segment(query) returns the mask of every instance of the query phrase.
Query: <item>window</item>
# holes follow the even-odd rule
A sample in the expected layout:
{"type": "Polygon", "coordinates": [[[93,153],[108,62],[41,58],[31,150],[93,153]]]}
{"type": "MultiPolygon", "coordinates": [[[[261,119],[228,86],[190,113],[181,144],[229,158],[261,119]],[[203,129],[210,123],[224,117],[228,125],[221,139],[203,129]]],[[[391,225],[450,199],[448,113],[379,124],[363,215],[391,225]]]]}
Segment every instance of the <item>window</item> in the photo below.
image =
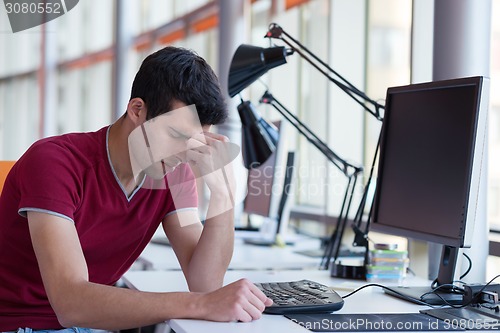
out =
{"type": "Polygon", "coordinates": [[[61,133],[90,131],[94,131],[110,123],[112,114],[111,109],[111,62],[107,61],[80,69],[64,70],[60,72],[59,79],[59,104],[57,110],[57,132],[61,133]]]}
{"type": "MultiPolygon", "coordinates": [[[[38,27],[22,33],[0,33],[0,133],[0,158],[16,158],[41,134],[39,122],[50,121],[56,123],[57,133],[94,130],[112,121],[113,51],[117,1],[86,0],[47,27],[47,35],[56,43],[55,62],[59,65],[56,70],[57,109],[53,120],[40,112],[38,71],[41,59],[42,28],[38,27]],[[8,140],[14,132],[18,139],[14,142],[8,140]]],[[[249,44],[265,47],[272,45],[263,37],[271,22],[276,22],[371,98],[383,104],[387,87],[411,83],[410,57],[411,46],[412,0],[353,1],[349,0],[281,1],[260,0],[250,1],[249,44]]],[[[366,167],[371,163],[381,125],[296,53],[287,59],[287,64],[274,69],[261,78],[262,84],[257,82],[243,92],[243,96],[252,100],[256,106],[267,86],[274,96],[305,123],[341,157],[366,167]]],[[[138,0],[130,3],[133,10],[127,11],[125,19],[131,39],[181,18],[187,17],[179,31],[174,31],[170,39],[148,40],[142,45],[132,46],[128,53],[128,64],[124,76],[129,90],[135,73],[144,57],[152,51],[168,43],[193,49],[208,61],[217,72],[218,65],[218,30],[211,28],[198,32],[188,25],[214,9],[218,3],[207,0],[138,0]],[[210,7],[206,13],[199,10],[210,7]]],[[[344,176],[292,127],[289,132],[289,148],[299,150],[295,201],[298,206],[315,208],[318,214],[338,215],[344,176]]],[[[500,70],[500,0],[492,0],[491,69],[489,148],[488,217],[491,226],[500,230],[500,105],[500,70]]],[[[271,108],[262,104],[258,109],[267,120],[276,120],[282,118],[271,108]]],[[[0,32],[10,32],[8,21],[0,21],[0,32]]],[[[284,45],[278,41],[271,41],[275,44],[284,45]]]]}
{"type": "Polygon", "coordinates": [[[36,75],[29,76],[15,79],[0,84],[0,159],[9,160],[17,160],[24,152],[38,137],[40,116],[38,110],[38,88],[36,75]],[[28,96],[33,98],[24,98],[28,96]]]}
{"type": "Polygon", "coordinates": [[[489,163],[488,168],[488,218],[491,229],[500,230],[500,137],[500,96],[496,92],[500,91],[500,0],[492,0],[492,13],[491,52],[491,72],[490,101],[491,101],[489,113],[489,146],[488,159],[489,163]]]}

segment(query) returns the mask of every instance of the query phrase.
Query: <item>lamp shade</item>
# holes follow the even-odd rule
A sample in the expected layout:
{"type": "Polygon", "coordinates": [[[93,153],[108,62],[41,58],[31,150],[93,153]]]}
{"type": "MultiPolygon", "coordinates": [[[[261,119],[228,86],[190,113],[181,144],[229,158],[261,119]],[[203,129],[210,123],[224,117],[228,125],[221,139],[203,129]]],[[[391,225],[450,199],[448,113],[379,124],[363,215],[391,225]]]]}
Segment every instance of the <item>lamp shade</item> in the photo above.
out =
{"type": "Polygon", "coordinates": [[[264,48],[243,44],[238,47],[233,57],[230,67],[228,79],[228,93],[232,98],[264,74],[270,69],[286,63],[286,56],[289,54],[285,48],[286,47],[276,47],[264,48]]]}
{"type": "Polygon", "coordinates": [[[238,110],[242,124],[242,152],[244,164],[247,169],[249,169],[257,167],[266,161],[276,149],[278,141],[279,135],[278,131],[276,127],[266,122],[261,116],[252,104],[248,101],[244,101],[238,106],[238,110]]]}

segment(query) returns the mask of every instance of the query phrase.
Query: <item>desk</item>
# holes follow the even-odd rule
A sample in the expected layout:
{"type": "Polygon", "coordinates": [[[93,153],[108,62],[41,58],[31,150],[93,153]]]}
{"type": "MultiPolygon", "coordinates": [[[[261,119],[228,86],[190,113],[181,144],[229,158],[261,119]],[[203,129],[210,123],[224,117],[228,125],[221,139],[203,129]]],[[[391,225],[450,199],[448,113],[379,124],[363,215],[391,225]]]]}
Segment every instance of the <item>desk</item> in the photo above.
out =
{"type": "MultiPolygon", "coordinates": [[[[306,239],[298,241],[295,246],[277,247],[259,246],[246,244],[241,240],[236,239],[235,242],[234,252],[228,270],[243,270],[292,269],[315,268],[319,267],[321,258],[315,258],[295,253],[293,252],[298,250],[319,248],[320,244],[318,239],[306,239]]],[[[150,243],[145,249],[138,259],[138,262],[141,263],[146,270],[180,270],[180,266],[172,248],[168,246],[150,243]]]]}
{"type": "MultiPolygon", "coordinates": [[[[248,323],[221,323],[198,320],[175,319],[169,321],[170,327],[177,333],[229,333],[233,332],[244,333],[310,333],[312,332],[279,315],[263,315],[262,319],[248,323]]],[[[346,299],[344,306],[338,313],[408,313],[417,312],[428,307],[413,304],[400,300],[384,294],[379,288],[367,288],[346,299]]],[[[310,279],[334,287],[340,295],[347,294],[342,289],[347,286],[350,288],[357,287],[353,284],[361,285],[366,282],[349,282],[345,280],[330,278],[328,271],[310,270],[298,270],[288,271],[228,271],[223,282],[227,284],[244,277],[254,282],[291,281],[289,280],[310,279]]],[[[184,277],[180,271],[130,271],[125,274],[123,279],[127,286],[134,289],[153,292],[188,291],[184,277]]]]}

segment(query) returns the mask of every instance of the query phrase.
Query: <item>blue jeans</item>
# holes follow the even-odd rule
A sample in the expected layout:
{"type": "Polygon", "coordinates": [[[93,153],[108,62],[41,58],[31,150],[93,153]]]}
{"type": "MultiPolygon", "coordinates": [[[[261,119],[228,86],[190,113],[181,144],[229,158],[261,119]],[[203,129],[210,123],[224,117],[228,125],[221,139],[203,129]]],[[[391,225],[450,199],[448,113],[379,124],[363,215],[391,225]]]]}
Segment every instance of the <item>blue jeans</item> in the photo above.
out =
{"type": "Polygon", "coordinates": [[[20,328],[16,331],[13,331],[13,333],[92,333],[95,331],[94,330],[86,328],[72,327],[73,328],[68,328],[57,330],[34,330],[30,328],[20,328]]]}

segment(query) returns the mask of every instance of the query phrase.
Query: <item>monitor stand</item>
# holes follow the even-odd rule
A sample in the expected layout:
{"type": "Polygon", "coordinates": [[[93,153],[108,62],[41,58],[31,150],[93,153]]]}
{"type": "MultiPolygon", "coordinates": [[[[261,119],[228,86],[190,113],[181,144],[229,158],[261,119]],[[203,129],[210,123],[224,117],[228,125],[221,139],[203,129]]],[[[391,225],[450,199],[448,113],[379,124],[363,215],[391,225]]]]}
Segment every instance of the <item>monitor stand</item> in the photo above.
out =
{"type": "Polygon", "coordinates": [[[436,282],[438,286],[441,285],[442,287],[436,290],[430,287],[398,287],[390,288],[402,294],[401,295],[384,289],[386,293],[406,300],[421,304],[423,302],[433,305],[461,305],[463,302],[463,293],[459,293],[452,290],[453,280],[455,270],[457,263],[459,250],[457,247],[447,246],[443,246],[438,275],[436,282]]]}
{"type": "Polygon", "coordinates": [[[439,290],[432,292],[433,289],[429,287],[391,287],[396,293],[392,291],[384,289],[384,292],[390,295],[409,301],[419,304],[422,304],[422,302],[433,305],[461,305],[463,301],[463,294],[457,293],[450,291],[445,290],[441,291],[439,290]]]}

